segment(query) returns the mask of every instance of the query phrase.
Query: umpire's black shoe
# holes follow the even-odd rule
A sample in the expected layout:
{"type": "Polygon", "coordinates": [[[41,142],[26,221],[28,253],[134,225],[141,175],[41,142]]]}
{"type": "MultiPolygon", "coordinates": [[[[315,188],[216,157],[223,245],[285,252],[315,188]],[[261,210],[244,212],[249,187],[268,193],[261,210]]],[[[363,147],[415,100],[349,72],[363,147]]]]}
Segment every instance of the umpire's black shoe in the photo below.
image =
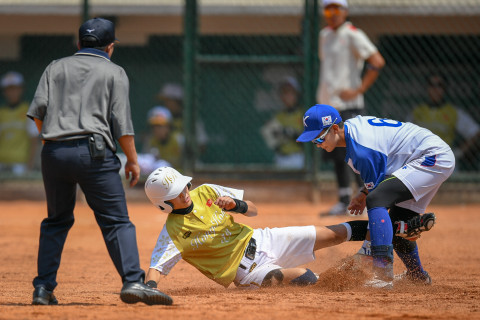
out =
{"type": "Polygon", "coordinates": [[[172,298],[156,289],[150,287],[145,284],[140,282],[134,283],[124,283],[120,295],[121,300],[126,303],[133,304],[133,303],[142,302],[148,305],[171,305],[173,302],[172,298]]]}
{"type": "Polygon", "coordinates": [[[37,286],[34,291],[33,294],[33,298],[32,305],[58,305],[58,302],[53,293],[53,291],[49,291],[44,288],[46,287],[41,286],[37,286]]]}

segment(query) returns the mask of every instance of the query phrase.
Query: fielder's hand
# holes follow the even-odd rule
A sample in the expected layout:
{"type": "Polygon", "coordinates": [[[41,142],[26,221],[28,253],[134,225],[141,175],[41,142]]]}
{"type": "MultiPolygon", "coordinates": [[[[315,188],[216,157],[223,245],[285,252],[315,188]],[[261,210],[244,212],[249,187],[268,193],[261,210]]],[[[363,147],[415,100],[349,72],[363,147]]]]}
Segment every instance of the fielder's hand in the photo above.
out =
{"type": "Polygon", "coordinates": [[[222,196],[222,197],[217,198],[214,203],[215,204],[221,208],[227,211],[228,211],[234,208],[236,205],[235,201],[230,197],[226,196],[222,196]]]}
{"type": "Polygon", "coordinates": [[[350,214],[355,215],[361,215],[363,212],[366,206],[366,195],[360,192],[357,196],[353,197],[347,209],[350,211],[350,214]]]}

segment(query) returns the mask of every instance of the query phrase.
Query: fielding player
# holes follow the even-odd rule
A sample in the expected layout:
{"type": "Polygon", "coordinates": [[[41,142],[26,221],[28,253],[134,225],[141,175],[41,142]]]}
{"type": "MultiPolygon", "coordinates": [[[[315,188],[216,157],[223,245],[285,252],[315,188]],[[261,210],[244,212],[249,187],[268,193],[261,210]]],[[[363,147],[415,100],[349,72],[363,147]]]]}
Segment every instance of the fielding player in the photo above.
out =
{"type": "MultiPolygon", "coordinates": [[[[250,217],[257,215],[257,208],[251,201],[243,200],[243,190],[234,189],[206,183],[190,191],[192,177],[182,175],[171,167],[161,167],[152,172],[145,183],[145,192],[152,203],[163,212],[169,214],[152,253],[150,268],[147,274],[147,285],[156,288],[161,275],[167,275],[177,262],[183,258],[210,279],[226,287],[233,283],[240,287],[257,287],[281,284],[304,285],[314,284],[318,278],[311,270],[297,267],[315,260],[314,251],[348,241],[363,241],[367,234],[368,221],[353,221],[327,227],[317,226],[253,229],[246,225],[235,222],[231,213],[240,213],[250,217]]],[[[412,222],[407,222],[408,230],[402,230],[402,237],[426,230],[423,225],[411,226],[412,222]]]]}
{"type": "Polygon", "coordinates": [[[361,214],[367,206],[375,277],[367,285],[380,288],[393,286],[393,249],[407,267],[406,277],[429,284],[431,279],[427,272],[423,270],[416,242],[399,237],[393,237],[392,221],[410,219],[423,213],[443,182],[452,174],[455,166],[455,160],[452,150],[444,141],[430,131],[414,124],[368,116],[358,116],[343,122],[337,110],[331,106],[317,104],[306,111],[303,119],[304,131],[296,141],[301,142],[312,142],[329,153],[338,147],[346,147],[346,162],[356,173],[360,174],[365,184],[364,188],[352,200],[348,208],[352,214],[361,214]]]}

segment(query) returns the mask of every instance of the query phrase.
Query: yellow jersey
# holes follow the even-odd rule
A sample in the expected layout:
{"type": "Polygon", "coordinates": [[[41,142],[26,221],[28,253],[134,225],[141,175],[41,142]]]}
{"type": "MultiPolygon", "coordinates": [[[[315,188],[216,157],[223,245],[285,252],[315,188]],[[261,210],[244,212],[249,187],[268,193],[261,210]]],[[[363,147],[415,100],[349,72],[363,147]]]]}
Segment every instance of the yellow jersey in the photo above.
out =
{"type": "Polygon", "coordinates": [[[31,142],[27,127],[27,121],[32,121],[27,118],[26,114],[29,108],[28,103],[23,102],[15,108],[12,108],[5,106],[0,107],[0,163],[8,164],[23,163],[27,163],[29,158],[31,142]]]}
{"type": "Polygon", "coordinates": [[[159,271],[163,274],[167,274],[174,265],[182,258],[192,265],[207,277],[224,286],[228,287],[233,281],[245,250],[253,234],[253,229],[240,223],[236,223],[231,215],[214,204],[215,200],[222,196],[228,196],[239,199],[243,199],[243,191],[211,184],[204,184],[191,191],[190,195],[194,206],[192,211],[185,215],[170,213],[167,218],[165,225],[158,239],[152,255],[150,267],[159,271]]]}
{"type": "Polygon", "coordinates": [[[282,111],[277,114],[261,128],[261,133],[266,143],[271,149],[275,150],[278,154],[286,156],[299,153],[303,153],[303,148],[302,144],[296,142],[296,138],[303,132],[303,116],[304,112],[300,107],[296,110],[291,112],[286,111],[282,111]]]}
{"type": "Polygon", "coordinates": [[[154,138],[153,137],[149,139],[147,149],[149,153],[152,153],[152,149],[156,150],[157,157],[170,163],[172,167],[176,168],[181,167],[182,163],[182,159],[183,139],[178,133],[172,132],[166,141],[162,143],[154,138]]]}
{"type": "Polygon", "coordinates": [[[294,136],[286,136],[281,143],[278,148],[279,153],[285,155],[289,155],[295,153],[303,153],[303,145],[296,142],[296,138],[303,132],[303,119],[304,111],[300,108],[293,112],[289,112],[285,111],[280,113],[275,116],[276,120],[280,123],[283,128],[288,128],[292,132],[294,132],[294,136]]]}
{"type": "Polygon", "coordinates": [[[428,129],[438,136],[452,147],[456,135],[457,127],[457,111],[455,107],[447,102],[445,104],[437,108],[431,107],[426,104],[419,105],[413,112],[412,122],[427,129],[428,129]]]}

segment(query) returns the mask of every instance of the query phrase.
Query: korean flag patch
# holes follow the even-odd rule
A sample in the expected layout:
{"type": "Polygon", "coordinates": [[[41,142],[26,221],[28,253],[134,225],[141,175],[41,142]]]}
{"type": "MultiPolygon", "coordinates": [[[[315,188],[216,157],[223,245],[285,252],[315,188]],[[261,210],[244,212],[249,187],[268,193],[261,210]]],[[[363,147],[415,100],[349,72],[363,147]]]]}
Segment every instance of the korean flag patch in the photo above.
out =
{"type": "Polygon", "coordinates": [[[322,118],[322,122],[324,127],[328,126],[332,124],[332,119],[331,115],[323,117],[322,118]]]}
{"type": "Polygon", "coordinates": [[[367,189],[370,190],[374,188],[375,186],[374,182],[369,182],[364,184],[367,189]]]}

